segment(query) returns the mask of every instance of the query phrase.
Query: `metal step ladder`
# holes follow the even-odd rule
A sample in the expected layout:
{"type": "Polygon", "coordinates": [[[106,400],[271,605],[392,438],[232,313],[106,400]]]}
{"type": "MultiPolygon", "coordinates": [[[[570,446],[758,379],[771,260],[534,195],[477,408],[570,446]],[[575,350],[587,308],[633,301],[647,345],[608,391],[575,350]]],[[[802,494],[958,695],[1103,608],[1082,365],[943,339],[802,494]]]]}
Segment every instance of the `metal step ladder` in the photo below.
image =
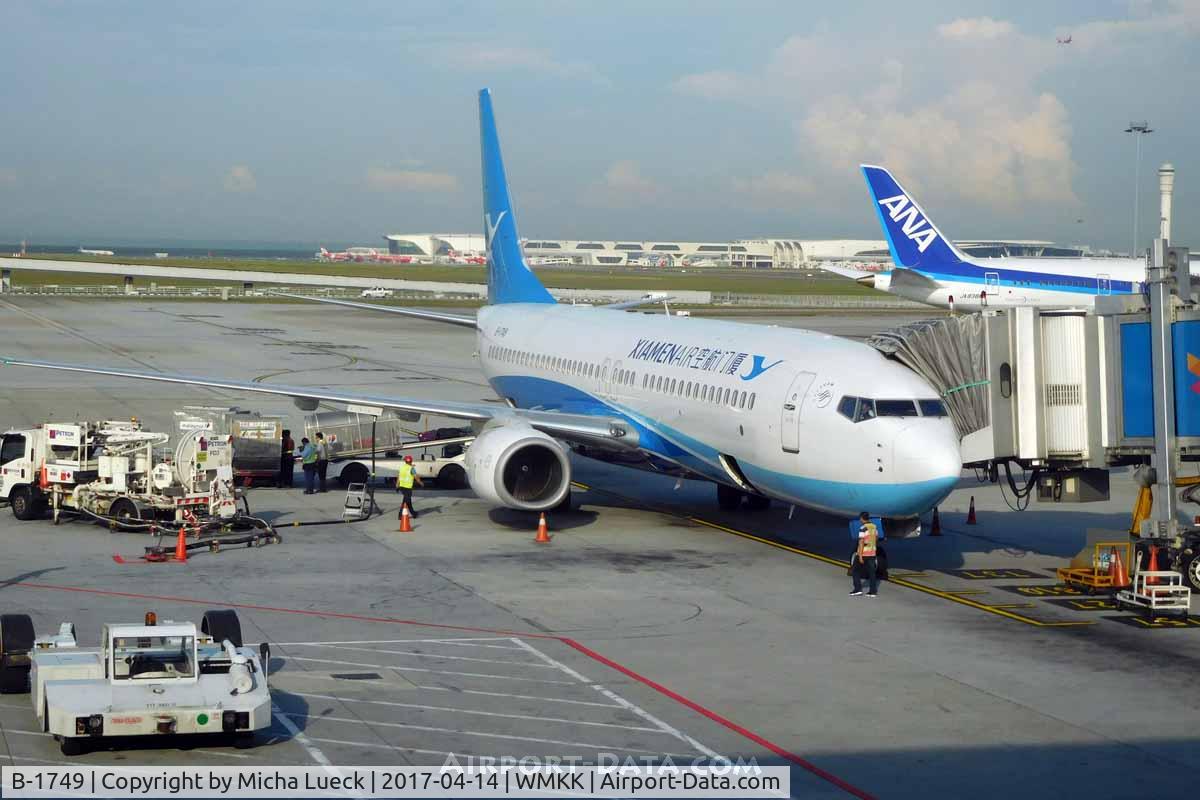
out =
{"type": "Polygon", "coordinates": [[[343,521],[353,521],[364,520],[369,517],[374,505],[373,492],[365,483],[350,483],[347,489],[342,516],[343,521]]]}

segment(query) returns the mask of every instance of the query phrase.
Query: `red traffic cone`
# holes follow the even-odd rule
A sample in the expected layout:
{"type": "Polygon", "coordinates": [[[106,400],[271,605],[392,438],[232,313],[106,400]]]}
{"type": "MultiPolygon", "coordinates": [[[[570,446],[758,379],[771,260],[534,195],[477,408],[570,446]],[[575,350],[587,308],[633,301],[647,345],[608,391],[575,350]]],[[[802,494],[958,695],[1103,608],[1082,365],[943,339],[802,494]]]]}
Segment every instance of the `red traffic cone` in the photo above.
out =
{"type": "Polygon", "coordinates": [[[536,543],[543,544],[551,542],[551,538],[548,532],[548,527],[546,517],[543,512],[540,516],[537,530],[537,534],[534,541],[536,543]]]}
{"type": "MultiPolygon", "coordinates": [[[[1159,571],[1158,558],[1158,554],[1159,548],[1156,546],[1152,545],[1148,548],[1150,553],[1149,562],[1146,571],[1151,572],[1159,571]]],[[[1145,579],[1145,584],[1156,584],[1160,583],[1160,578],[1152,576],[1145,579]]]]}
{"type": "Polygon", "coordinates": [[[971,525],[977,524],[975,505],[974,497],[971,495],[968,515],[966,520],[966,524],[971,525]]]}
{"type": "Polygon", "coordinates": [[[43,490],[47,489],[49,485],[47,469],[45,462],[43,461],[39,471],[38,480],[38,487],[43,490]]]}
{"type": "Polygon", "coordinates": [[[399,532],[406,533],[413,532],[413,530],[410,511],[407,503],[404,503],[401,510],[399,532]]]}
{"type": "Polygon", "coordinates": [[[1117,548],[1112,548],[1112,554],[1110,559],[1109,574],[1113,588],[1120,588],[1128,586],[1130,582],[1129,575],[1120,555],[1120,550],[1117,548]]]}
{"type": "Polygon", "coordinates": [[[187,562],[186,526],[181,526],[178,533],[177,542],[174,557],[176,561],[183,562],[187,562]]]}
{"type": "Polygon", "coordinates": [[[941,529],[940,516],[936,505],[933,509],[931,524],[930,536],[941,536],[942,534],[941,529]]]}

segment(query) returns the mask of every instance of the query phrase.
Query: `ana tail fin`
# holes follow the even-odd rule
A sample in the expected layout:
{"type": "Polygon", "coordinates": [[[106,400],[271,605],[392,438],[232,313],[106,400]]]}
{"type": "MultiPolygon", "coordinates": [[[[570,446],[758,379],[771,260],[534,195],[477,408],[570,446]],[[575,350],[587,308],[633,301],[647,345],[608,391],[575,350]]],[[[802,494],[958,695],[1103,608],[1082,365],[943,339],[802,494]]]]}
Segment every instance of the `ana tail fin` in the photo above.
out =
{"type": "Polygon", "coordinates": [[[899,184],[886,168],[870,165],[861,165],[877,213],[888,243],[895,266],[920,271],[936,271],[939,266],[961,263],[966,260],[963,255],[937,228],[917,203],[899,184]]]}
{"type": "Polygon", "coordinates": [[[485,235],[489,259],[488,280],[490,304],[519,303],[555,303],[554,299],[525,263],[522,256],[492,106],[490,89],[482,89],[479,94],[479,110],[485,235]]]}

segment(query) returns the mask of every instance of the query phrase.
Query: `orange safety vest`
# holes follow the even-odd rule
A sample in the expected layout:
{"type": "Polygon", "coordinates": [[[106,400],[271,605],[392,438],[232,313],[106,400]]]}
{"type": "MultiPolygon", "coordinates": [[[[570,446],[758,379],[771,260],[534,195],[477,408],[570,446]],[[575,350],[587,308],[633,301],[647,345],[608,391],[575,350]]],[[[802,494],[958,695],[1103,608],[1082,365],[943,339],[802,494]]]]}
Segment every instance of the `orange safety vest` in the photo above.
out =
{"type": "Polygon", "coordinates": [[[873,522],[867,522],[862,526],[865,533],[862,537],[862,545],[861,554],[863,558],[872,557],[876,556],[877,528],[873,522]]]}

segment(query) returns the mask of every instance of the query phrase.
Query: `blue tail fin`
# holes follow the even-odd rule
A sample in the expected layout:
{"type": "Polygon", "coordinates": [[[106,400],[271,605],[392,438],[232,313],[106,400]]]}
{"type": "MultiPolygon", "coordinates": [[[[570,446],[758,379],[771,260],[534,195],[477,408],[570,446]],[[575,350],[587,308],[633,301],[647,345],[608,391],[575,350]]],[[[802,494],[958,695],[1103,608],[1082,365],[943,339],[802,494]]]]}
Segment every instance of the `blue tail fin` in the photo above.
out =
{"type": "Polygon", "coordinates": [[[493,113],[490,89],[482,89],[479,94],[479,107],[485,235],[488,249],[488,284],[489,304],[520,303],[555,303],[554,299],[525,263],[521,251],[493,113]]]}
{"type": "Polygon", "coordinates": [[[921,271],[936,271],[943,267],[965,262],[963,255],[934,225],[927,215],[885,168],[869,165],[861,165],[862,170],[887,240],[895,266],[921,271]]]}

